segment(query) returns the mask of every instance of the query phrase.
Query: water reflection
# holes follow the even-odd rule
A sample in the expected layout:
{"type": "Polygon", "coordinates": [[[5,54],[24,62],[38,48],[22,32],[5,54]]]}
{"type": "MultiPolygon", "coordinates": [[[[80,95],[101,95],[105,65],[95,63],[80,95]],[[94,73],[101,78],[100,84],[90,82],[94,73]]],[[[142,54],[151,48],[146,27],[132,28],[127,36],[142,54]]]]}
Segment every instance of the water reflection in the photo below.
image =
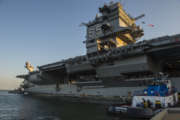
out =
{"type": "Polygon", "coordinates": [[[47,99],[35,97],[28,96],[14,95],[6,93],[1,94],[3,93],[0,92],[0,120],[128,120],[123,118],[115,117],[111,117],[106,115],[105,107],[104,105],[90,104],[83,104],[79,103],[65,102],[58,99],[47,99]]]}

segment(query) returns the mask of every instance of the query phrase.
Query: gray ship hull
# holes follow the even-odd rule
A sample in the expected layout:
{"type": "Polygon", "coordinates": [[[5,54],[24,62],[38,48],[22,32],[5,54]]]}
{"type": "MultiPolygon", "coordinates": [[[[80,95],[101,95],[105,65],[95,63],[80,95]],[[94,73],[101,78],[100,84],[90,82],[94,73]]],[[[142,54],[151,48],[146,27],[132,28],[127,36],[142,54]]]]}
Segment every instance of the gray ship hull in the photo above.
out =
{"type": "MultiPolygon", "coordinates": [[[[131,100],[132,95],[138,91],[142,91],[148,86],[124,87],[121,86],[117,87],[113,87],[95,86],[86,86],[80,89],[80,88],[75,85],[63,84],[65,85],[60,85],[60,88],[58,92],[56,89],[56,85],[54,84],[50,85],[37,85],[33,87],[24,90],[27,92],[31,94],[32,95],[43,97],[58,98],[61,100],[72,102],[92,103],[105,104],[122,104],[131,100]]],[[[177,88],[177,91],[180,92],[180,78],[170,78],[174,87],[177,88]]]]}
{"type": "Polygon", "coordinates": [[[56,90],[56,85],[47,85],[35,86],[24,90],[32,95],[43,97],[49,97],[54,98],[52,97],[58,98],[61,100],[63,100],[71,102],[79,102],[105,104],[113,104],[111,103],[121,104],[126,102],[131,99],[131,96],[133,92],[138,90],[142,90],[146,87],[145,86],[137,87],[112,87],[106,88],[102,86],[94,86],[81,88],[81,90],[75,85],[71,85],[65,84],[67,85],[61,85],[59,91],[56,90]]]}

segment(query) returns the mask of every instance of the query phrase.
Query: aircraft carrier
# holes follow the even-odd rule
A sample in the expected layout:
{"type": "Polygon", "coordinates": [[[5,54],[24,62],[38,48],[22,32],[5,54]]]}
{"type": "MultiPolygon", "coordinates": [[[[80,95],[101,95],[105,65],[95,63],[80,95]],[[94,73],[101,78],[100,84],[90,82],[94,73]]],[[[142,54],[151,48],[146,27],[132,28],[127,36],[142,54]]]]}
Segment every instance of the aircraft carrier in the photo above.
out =
{"type": "Polygon", "coordinates": [[[40,66],[38,66],[36,71],[27,61],[25,66],[30,72],[24,75],[19,75],[16,77],[24,79],[21,87],[24,91],[32,94],[48,96],[50,95],[55,96],[59,96],[62,98],[76,98],[80,100],[84,98],[86,102],[93,99],[100,102],[104,100],[119,100],[133,95],[133,92],[137,90],[141,90],[153,81],[155,76],[160,72],[168,75],[169,78],[175,86],[180,92],[180,87],[178,86],[180,73],[180,34],[169,36],[163,36],[149,40],[137,41],[139,39],[144,35],[141,27],[136,25],[136,20],[140,19],[145,16],[143,14],[134,18],[127,14],[123,7],[119,2],[115,3],[106,4],[99,8],[99,12],[92,21],[80,25],[87,27],[87,33],[85,42],[87,50],[86,55],[79,56],[40,66]]]}

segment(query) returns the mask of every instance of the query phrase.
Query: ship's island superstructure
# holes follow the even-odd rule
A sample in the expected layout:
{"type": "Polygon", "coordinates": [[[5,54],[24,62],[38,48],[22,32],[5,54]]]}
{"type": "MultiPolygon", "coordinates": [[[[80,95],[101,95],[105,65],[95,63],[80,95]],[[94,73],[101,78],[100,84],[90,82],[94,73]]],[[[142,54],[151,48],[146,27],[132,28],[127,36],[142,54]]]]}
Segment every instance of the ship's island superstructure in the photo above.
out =
{"type": "Polygon", "coordinates": [[[144,35],[143,31],[140,27],[136,25],[135,21],[145,16],[143,15],[134,18],[127,14],[123,9],[120,3],[111,3],[99,8],[99,14],[97,14],[94,20],[87,23],[81,23],[88,28],[87,29],[86,41],[83,42],[86,44],[87,51],[86,55],[79,56],[65,60],[41,66],[39,66],[37,71],[33,71],[33,67],[28,63],[26,63],[26,67],[29,71],[29,73],[25,75],[18,75],[17,78],[22,78],[25,80],[21,86],[26,91],[31,93],[44,94],[52,94],[57,95],[82,97],[83,96],[101,96],[105,98],[112,97],[117,97],[126,96],[136,90],[143,89],[148,84],[152,82],[155,74],[161,72],[165,73],[169,75],[169,77],[173,78],[174,82],[178,82],[179,73],[180,67],[180,35],[167,36],[136,42],[140,38],[144,35]]]}

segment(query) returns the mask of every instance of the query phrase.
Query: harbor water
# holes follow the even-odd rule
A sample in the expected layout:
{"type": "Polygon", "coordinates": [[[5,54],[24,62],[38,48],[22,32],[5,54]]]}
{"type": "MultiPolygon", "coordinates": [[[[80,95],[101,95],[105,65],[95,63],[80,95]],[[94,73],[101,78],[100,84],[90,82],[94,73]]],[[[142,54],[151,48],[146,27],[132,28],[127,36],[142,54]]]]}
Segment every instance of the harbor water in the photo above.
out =
{"type": "MultiPolygon", "coordinates": [[[[90,104],[73,103],[69,102],[63,102],[58,100],[52,99],[37,98],[29,96],[24,96],[16,94],[10,94],[6,91],[1,91],[0,94],[0,120],[116,120],[120,119],[118,118],[110,117],[106,115],[105,107],[104,105],[90,104]]],[[[122,118],[121,118],[121,120],[127,120],[122,118]]]]}

